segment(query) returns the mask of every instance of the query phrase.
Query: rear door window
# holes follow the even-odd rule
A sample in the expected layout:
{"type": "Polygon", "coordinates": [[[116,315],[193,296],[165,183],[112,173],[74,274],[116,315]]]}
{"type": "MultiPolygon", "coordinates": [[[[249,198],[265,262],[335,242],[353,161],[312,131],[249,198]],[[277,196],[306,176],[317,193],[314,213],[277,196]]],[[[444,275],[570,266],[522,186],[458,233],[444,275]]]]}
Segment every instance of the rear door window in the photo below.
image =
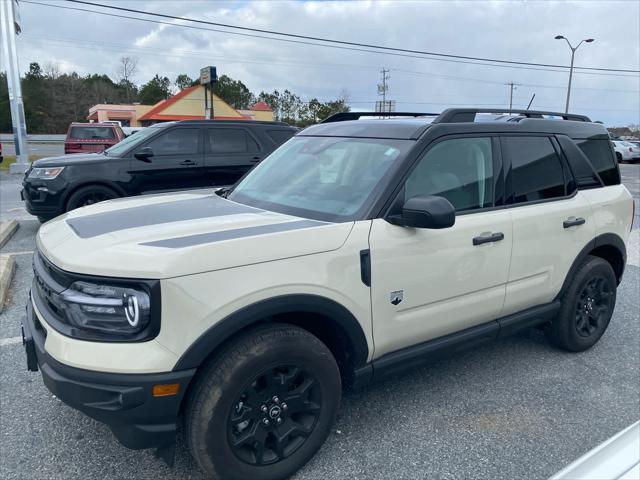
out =
{"type": "Polygon", "coordinates": [[[589,160],[595,170],[599,175],[605,185],[615,185],[620,184],[620,176],[615,157],[613,153],[610,141],[605,139],[577,139],[575,142],[589,160]]]}
{"type": "Polygon", "coordinates": [[[68,138],[75,140],[112,140],[116,139],[115,131],[112,127],[98,126],[72,126],[68,138]]]}
{"type": "Polygon", "coordinates": [[[503,151],[511,163],[511,189],[514,203],[523,203],[557,198],[565,196],[565,180],[561,161],[549,137],[526,137],[510,136],[501,138],[503,151]]]}
{"type": "Polygon", "coordinates": [[[259,147],[255,140],[249,135],[247,131],[243,129],[221,128],[217,129],[207,129],[208,152],[215,154],[248,153],[257,152],[259,147]]]}

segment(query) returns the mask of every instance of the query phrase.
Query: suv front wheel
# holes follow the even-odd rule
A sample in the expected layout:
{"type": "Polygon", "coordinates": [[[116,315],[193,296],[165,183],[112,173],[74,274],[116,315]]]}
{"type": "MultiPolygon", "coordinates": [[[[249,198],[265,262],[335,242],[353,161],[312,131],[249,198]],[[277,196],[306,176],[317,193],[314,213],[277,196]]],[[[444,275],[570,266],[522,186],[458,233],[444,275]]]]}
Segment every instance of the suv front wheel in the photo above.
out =
{"type": "Polygon", "coordinates": [[[275,324],[258,328],[241,336],[213,358],[204,367],[192,390],[186,414],[187,441],[192,454],[202,469],[213,478],[230,478],[263,480],[287,478],[305,464],[323,444],[335,420],[341,397],[340,373],[332,353],[319,339],[302,329],[290,325],[275,324]]]}
{"type": "Polygon", "coordinates": [[[86,206],[119,197],[119,195],[112,189],[102,185],[91,185],[80,188],[73,193],[72,193],[67,202],[67,206],[66,211],[70,211],[80,207],[86,206]]]}
{"type": "Polygon", "coordinates": [[[576,352],[585,350],[591,347],[598,341],[605,331],[610,321],[615,306],[617,285],[615,273],[610,263],[600,257],[588,256],[580,266],[562,298],[562,306],[558,316],[546,330],[547,335],[554,344],[565,350],[576,352]]]}

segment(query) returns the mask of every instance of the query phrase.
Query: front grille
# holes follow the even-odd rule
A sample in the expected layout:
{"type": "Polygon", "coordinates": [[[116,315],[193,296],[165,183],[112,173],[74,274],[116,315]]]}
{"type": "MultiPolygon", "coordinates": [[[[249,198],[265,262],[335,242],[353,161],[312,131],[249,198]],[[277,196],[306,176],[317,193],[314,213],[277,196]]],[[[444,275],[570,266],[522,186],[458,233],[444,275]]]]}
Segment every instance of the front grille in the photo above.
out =
{"type": "Polygon", "coordinates": [[[68,276],[55,267],[36,250],[34,254],[33,263],[34,278],[32,292],[35,302],[42,314],[46,316],[49,324],[51,320],[64,321],[64,315],[60,308],[58,298],[60,293],[64,291],[71,282],[68,276]]]}

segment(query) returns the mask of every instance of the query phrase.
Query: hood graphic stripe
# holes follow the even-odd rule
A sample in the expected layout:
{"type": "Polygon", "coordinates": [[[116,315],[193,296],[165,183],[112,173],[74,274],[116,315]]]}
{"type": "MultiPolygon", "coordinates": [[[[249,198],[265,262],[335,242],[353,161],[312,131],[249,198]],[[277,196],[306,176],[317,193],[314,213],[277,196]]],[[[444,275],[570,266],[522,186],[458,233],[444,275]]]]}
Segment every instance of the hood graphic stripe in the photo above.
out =
{"type": "Polygon", "coordinates": [[[72,218],[65,220],[71,229],[81,238],[89,238],[122,230],[181,221],[238,214],[260,212],[261,210],[226,200],[214,194],[206,197],[144,205],[72,218]]]}
{"type": "Polygon", "coordinates": [[[144,243],[140,245],[167,248],[182,248],[227,240],[231,240],[274,233],[317,227],[330,224],[324,222],[309,220],[301,220],[299,221],[287,222],[220,231],[173,238],[144,243]]]}

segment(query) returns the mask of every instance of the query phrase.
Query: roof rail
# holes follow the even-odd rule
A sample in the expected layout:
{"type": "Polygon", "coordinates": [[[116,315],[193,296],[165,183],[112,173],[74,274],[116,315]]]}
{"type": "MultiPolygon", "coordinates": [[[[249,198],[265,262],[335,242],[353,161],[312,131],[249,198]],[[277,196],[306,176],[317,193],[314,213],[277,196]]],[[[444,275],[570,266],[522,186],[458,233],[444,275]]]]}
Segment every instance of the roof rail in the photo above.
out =
{"type": "Polygon", "coordinates": [[[440,113],[430,113],[408,112],[341,112],[332,115],[321,121],[320,123],[329,123],[353,120],[357,120],[362,117],[413,117],[430,116],[437,117],[440,113]]]}
{"type": "Polygon", "coordinates": [[[590,118],[583,115],[544,111],[509,109],[489,109],[467,108],[450,108],[442,112],[432,123],[451,123],[474,122],[477,113],[506,114],[517,114],[529,118],[537,118],[541,119],[545,116],[555,116],[560,117],[564,120],[580,121],[585,122],[591,122],[590,118]]]}

